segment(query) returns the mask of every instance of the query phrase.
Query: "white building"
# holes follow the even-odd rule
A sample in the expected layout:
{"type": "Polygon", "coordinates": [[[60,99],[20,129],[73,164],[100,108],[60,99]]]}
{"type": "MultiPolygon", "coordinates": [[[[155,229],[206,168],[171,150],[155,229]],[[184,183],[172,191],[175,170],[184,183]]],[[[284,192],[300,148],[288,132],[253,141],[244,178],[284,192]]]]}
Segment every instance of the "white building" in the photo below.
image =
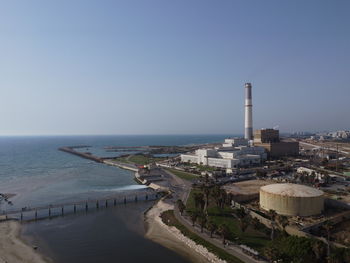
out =
{"type": "Polygon", "coordinates": [[[218,147],[215,149],[200,149],[196,150],[195,154],[181,154],[181,162],[187,162],[216,167],[225,168],[236,168],[240,166],[247,166],[260,164],[262,160],[266,160],[266,155],[264,147],[248,147],[248,141],[244,139],[226,139],[222,147],[218,147]]]}

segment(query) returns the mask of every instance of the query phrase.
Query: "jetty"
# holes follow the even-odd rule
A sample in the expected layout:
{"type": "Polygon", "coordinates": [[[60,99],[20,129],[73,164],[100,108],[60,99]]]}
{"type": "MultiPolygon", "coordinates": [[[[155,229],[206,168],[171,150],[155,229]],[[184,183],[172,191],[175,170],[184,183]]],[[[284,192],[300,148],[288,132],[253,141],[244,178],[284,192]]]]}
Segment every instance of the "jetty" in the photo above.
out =
{"type": "Polygon", "coordinates": [[[99,163],[103,163],[103,158],[102,158],[95,156],[88,152],[84,152],[76,151],[75,148],[81,148],[83,147],[75,146],[69,146],[65,147],[60,147],[58,150],[72,154],[86,159],[92,160],[99,163]]]}

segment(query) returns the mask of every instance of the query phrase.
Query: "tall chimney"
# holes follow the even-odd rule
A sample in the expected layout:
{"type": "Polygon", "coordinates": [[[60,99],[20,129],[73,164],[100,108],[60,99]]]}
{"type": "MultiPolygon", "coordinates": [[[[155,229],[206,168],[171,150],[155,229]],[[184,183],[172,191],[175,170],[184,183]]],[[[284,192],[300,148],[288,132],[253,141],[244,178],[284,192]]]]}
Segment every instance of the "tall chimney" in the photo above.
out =
{"type": "Polygon", "coordinates": [[[252,140],[253,139],[253,135],[252,116],[252,88],[251,83],[246,83],[245,86],[245,134],[244,138],[248,140],[252,140]]]}

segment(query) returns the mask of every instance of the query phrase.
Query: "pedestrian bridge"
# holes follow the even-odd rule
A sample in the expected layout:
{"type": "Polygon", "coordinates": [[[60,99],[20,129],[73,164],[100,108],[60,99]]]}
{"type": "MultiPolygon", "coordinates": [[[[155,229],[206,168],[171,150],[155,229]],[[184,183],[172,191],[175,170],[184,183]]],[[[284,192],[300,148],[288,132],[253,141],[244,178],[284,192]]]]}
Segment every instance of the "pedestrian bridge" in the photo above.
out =
{"type": "Polygon", "coordinates": [[[36,206],[32,207],[28,206],[21,209],[18,209],[2,211],[0,215],[0,220],[6,220],[33,221],[43,219],[51,218],[70,214],[74,214],[84,212],[86,213],[92,210],[105,209],[109,207],[115,207],[119,205],[126,205],[132,203],[151,201],[157,200],[161,195],[161,193],[153,191],[147,190],[142,191],[138,190],[133,191],[129,191],[115,194],[104,198],[83,200],[79,200],[63,203],[51,204],[40,206],[36,206]]]}

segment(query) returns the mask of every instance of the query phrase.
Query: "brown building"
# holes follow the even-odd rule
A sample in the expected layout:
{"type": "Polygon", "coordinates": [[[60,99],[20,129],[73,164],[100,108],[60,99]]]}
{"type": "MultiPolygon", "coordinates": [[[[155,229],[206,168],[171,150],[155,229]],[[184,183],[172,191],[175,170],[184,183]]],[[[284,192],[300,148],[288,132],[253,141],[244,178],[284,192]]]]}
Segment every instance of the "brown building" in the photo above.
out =
{"type": "Polygon", "coordinates": [[[254,142],[263,143],[278,142],[280,141],[279,136],[279,131],[274,129],[259,129],[261,130],[256,130],[254,134],[254,142]]]}
{"type": "Polygon", "coordinates": [[[295,156],[299,155],[299,142],[292,142],[280,141],[279,135],[279,131],[274,129],[262,129],[260,130],[256,130],[254,134],[254,145],[264,147],[267,151],[269,157],[276,158],[286,156],[295,156]]]}

